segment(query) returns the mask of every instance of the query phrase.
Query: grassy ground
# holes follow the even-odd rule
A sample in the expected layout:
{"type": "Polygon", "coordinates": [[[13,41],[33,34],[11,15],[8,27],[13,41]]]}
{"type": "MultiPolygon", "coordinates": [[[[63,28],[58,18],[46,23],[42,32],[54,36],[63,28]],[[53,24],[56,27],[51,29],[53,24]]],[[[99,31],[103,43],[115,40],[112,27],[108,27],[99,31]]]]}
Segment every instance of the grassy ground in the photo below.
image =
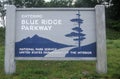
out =
{"type": "Polygon", "coordinates": [[[106,28],[106,33],[107,31],[106,35],[107,33],[106,37],[107,35],[107,39],[112,39],[113,40],[120,39],[120,31],[115,31],[114,29],[106,28]]]}
{"type": "Polygon", "coordinates": [[[16,63],[17,67],[16,69],[16,73],[12,75],[5,75],[4,72],[4,48],[2,45],[0,48],[0,79],[120,79],[120,40],[107,40],[107,49],[108,65],[108,73],[106,74],[97,74],[96,72],[95,61],[86,62],[80,61],[17,61],[16,63]]]}

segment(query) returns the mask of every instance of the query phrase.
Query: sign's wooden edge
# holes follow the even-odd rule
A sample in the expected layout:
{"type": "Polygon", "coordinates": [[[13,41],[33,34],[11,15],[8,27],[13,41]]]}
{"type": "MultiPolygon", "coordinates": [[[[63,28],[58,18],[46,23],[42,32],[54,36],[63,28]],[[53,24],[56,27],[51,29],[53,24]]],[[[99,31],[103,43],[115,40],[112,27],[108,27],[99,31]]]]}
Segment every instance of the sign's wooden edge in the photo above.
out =
{"type": "Polygon", "coordinates": [[[95,61],[96,59],[96,57],[90,58],[92,57],[88,57],[84,58],[86,57],[82,58],[78,57],[79,58],[72,57],[68,58],[70,57],[66,58],[62,57],[15,57],[15,60],[56,60],[54,61],[59,60],[57,61],[62,60],[68,60],[66,61],[73,60],[77,60],[90,61],[95,61]]]}

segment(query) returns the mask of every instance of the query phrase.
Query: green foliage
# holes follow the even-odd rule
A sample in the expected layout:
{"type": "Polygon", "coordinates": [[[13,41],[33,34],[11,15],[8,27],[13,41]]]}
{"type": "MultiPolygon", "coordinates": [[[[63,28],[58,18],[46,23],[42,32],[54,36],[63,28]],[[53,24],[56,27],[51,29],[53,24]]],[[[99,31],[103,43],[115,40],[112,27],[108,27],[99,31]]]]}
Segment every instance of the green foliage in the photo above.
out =
{"type": "Polygon", "coordinates": [[[43,0],[15,0],[11,1],[9,0],[10,5],[11,3],[15,3],[13,4],[17,7],[68,7],[72,6],[72,1],[74,0],[51,0],[50,2],[46,2],[43,0]]]}
{"type": "Polygon", "coordinates": [[[116,40],[112,41],[114,40],[107,40],[107,48],[110,49],[115,48],[113,49],[117,48],[120,48],[120,41],[116,40]]]}
{"type": "Polygon", "coordinates": [[[107,39],[110,39],[115,40],[116,39],[120,39],[120,31],[115,31],[115,30],[110,28],[106,28],[106,32],[107,36],[106,34],[107,39]]]}
{"type": "Polygon", "coordinates": [[[108,43],[107,47],[108,51],[107,49],[108,55],[108,68],[111,68],[109,69],[108,70],[109,77],[110,75],[112,78],[113,79],[119,79],[120,77],[120,70],[119,72],[120,65],[120,61],[119,63],[120,59],[119,60],[120,52],[119,54],[120,50],[120,40],[115,40],[113,41],[111,40],[106,41],[108,42],[107,45],[108,43]],[[114,71],[116,72],[113,72],[114,71]]]}
{"type": "Polygon", "coordinates": [[[120,20],[115,20],[107,19],[107,23],[106,23],[108,28],[115,29],[113,30],[120,31],[120,20]]]}
{"type": "Polygon", "coordinates": [[[107,10],[107,14],[110,19],[119,20],[120,20],[120,0],[112,0],[112,2],[113,6],[109,7],[107,10]]]}
{"type": "Polygon", "coordinates": [[[0,28],[0,46],[4,45],[5,35],[5,28],[1,27],[0,28]]]}
{"type": "Polygon", "coordinates": [[[46,2],[45,5],[45,7],[72,7],[72,1],[74,0],[51,0],[50,2],[46,2]]]}
{"type": "Polygon", "coordinates": [[[97,3],[97,1],[95,0],[77,0],[73,6],[73,0],[51,0],[50,2],[46,2],[43,0],[8,0],[9,4],[13,4],[12,3],[17,7],[94,7],[97,3]]]}
{"type": "Polygon", "coordinates": [[[74,6],[77,7],[95,7],[96,3],[97,5],[97,0],[78,0],[76,1],[74,6]]]}
{"type": "Polygon", "coordinates": [[[12,0],[14,1],[10,3],[15,3],[13,4],[17,7],[30,7],[28,8],[33,7],[44,7],[45,5],[45,1],[43,0],[12,0]]]}

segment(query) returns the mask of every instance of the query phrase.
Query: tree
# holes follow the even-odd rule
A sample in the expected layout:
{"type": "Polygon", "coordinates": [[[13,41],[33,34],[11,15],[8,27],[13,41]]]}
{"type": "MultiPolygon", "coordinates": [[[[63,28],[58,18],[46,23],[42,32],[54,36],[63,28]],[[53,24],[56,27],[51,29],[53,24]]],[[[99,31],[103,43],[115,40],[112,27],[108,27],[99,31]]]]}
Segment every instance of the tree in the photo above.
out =
{"type": "Polygon", "coordinates": [[[108,18],[115,20],[120,20],[120,0],[112,0],[112,2],[113,6],[112,6],[107,9],[108,13],[107,11],[108,18]]]}
{"type": "Polygon", "coordinates": [[[46,7],[72,7],[73,5],[72,4],[73,0],[51,0],[51,1],[46,3],[46,7]]]}
{"type": "Polygon", "coordinates": [[[76,0],[75,5],[73,6],[78,7],[93,7],[97,4],[97,0],[76,0]]]}
{"type": "Polygon", "coordinates": [[[43,0],[9,0],[9,3],[15,5],[17,7],[22,7],[20,8],[25,7],[30,7],[28,8],[33,7],[44,7],[45,5],[45,1],[43,0]]]}
{"type": "Polygon", "coordinates": [[[2,20],[2,24],[4,28],[5,26],[5,19],[6,11],[4,7],[6,3],[7,5],[8,3],[8,1],[0,1],[0,16],[2,20]]]}
{"type": "Polygon", "coordinates": [[[84,36],[86,35],[82,33],[83,31],[80,27],[80,26],[83,22],[82,18],[81,20],[80,17],[80,12],[78,10],[78,14],[76,14],[78,18],[72,19],[71,18],[71,22],[74,22],[78,24],[78,27],[75,27],[71,29],[77,32],[71,32],[71,33],[64,36],[68,37],[78,37],[76,38],[75,38],[72,40],[77,41],[78,41],[78,47],[80,48],[81,41],[82,41],[86,38],[84,36]]]}
{"type": "Polygon", "coordinates": [[[120,7],[119,9],[120,5],[120,0],[112,0],[111,4],[113,4],[113,5],[107,8],[106,9],[107,23],[107,27],[114,30],[119,32],[120,30],[120,7]]]}
{"type": "Polygon", "coordinates": [[[43,0],[8,0],[9,4],[16,5],[14,6],[22,8],[25,7],[30,7],[28,8],[33,7],[72,7],[73,6],[72,2],[73,4],[73,0],[51,0],[50,2],[46,2],[43,0]]]}

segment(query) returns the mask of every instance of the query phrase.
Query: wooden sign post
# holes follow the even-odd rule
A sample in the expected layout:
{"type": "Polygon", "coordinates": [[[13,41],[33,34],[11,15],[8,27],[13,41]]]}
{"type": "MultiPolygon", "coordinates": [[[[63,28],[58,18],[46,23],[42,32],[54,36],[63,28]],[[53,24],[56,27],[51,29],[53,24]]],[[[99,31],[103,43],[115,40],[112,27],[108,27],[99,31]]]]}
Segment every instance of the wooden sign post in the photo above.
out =
{"type": "Polygon", "coordinates": [[[106,37],[105,22],[105,9],[103,5],[99,5],[95,7],[96,13],[96,32],[97,36],[96,34],[97,38],[97,66],[96,64],[97,72],[100,73],[107,73],[107,63],[106,48],[106,37]]]}
{"type": "Polygon", "coordinates": [[[11,74],[15,73],[16,69],[16,65],[15,61],[18,60],[75,60],[92,61],[96,61],[96,69],[98,73],[107,73],[107,64],[106,47],[106,43],[105,22],[105,9],[103,5],[98,5],[94,8],[16,8],[15,6],[11,5],[7,7],[7,13],[6,18],[7,23],[6,28],[5,52],[5,62],[4,60],[5,72],[7,74],[11,74]]]}

